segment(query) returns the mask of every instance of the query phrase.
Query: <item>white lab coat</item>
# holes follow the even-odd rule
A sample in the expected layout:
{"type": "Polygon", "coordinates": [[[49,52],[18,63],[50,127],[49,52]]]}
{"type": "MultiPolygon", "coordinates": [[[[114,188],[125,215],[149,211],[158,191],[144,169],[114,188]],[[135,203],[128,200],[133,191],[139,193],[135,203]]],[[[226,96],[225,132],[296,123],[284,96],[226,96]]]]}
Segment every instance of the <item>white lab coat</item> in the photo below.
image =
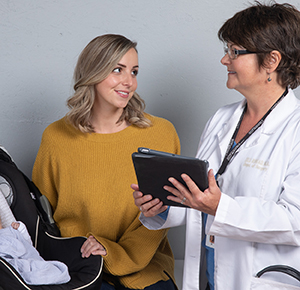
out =
{"type": "MultiPolygon", "coordinates": [[[[206,227],[206,233],[215,236],[215,290],[284,289],[300,289],[300,282],[290,276],[276,272],[265,274],[260,278],[255,278],[256,273],[267,266],[277,264],[288,265],[300,270],[300,115],[300,102],[295,96],[291,89],[288,94],[277,106],[266,119],[262,126],[241,146],[219,181],[222,194],[215,217],[209,215],[206,227]]],[[[166,221],[157,216],[152,218],[147,218],[141,215],[140,219],[144,225],[150,229],[156,229],[186,224],[186,242],[183,283],[183,290],[200,290],[199,283],[201,234],[202,227],[201,212],[195,210],[176,207],[171,207],[166,221]]],[[[207,159],[215,174],[222,161],[245,104],[245,100],[241,102],[226,106],[218,110],[214,116],[209,120],[201,137],[197,157],[201,159],[207,159]]],[[[201,264],[201,271],[206,269],[201,264]]]]}

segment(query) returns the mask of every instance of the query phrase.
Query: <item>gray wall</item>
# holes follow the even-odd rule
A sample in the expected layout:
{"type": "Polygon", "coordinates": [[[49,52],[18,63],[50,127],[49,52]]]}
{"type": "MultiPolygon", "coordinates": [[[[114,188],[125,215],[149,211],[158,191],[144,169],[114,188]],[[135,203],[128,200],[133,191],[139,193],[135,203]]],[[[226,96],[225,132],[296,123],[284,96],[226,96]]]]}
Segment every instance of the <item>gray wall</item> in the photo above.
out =
{"type": "MultiPolygon", "coordinates": [[[[0,108],[0,144],[7,148],[21,169],[30,176],[43,131],[47,125],[60,118],[67,112],[65,101],[72,93],[72,74],[78,55],[88,42],[96,36],[106,33],[118,33],[138,42],[139,60],[138,93],[145,99],[149,113],[167,118],[175,125],[182,143],[182,155],[195,156],[200,135],[208,118],[221,106],[242,99],[239,94],[226,88],[226,68],[219,63],[223,53],[223,48],[217,37],[217,32],[223,22],[236,12],[247,7],[249,2],[245,0],[119,0],[0,0],[0,47],[1,51],[0,92],[1,103],[0,108]]],[[[182,259],[184,255],[184,227],[170,230],[170,238],[176,259],[182,259]]],[[[293,0],[289,2],[300,9],[300,0],[293,0]]]]}

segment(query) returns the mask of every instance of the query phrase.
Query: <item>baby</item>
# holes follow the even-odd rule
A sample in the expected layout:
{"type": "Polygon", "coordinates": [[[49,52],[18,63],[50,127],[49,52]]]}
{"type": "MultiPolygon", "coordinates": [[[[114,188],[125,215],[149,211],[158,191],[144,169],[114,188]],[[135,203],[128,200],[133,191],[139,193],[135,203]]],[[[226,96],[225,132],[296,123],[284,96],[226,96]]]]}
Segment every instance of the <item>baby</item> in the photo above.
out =
{"type": "Polygon", "coordinates": [[[10,226],[3,228],[0,219],[0,257],[4,259],[14,267],[22,277],[27,284],[35,285],[58,284],[67,283],[70,279],[67,266],[59,261],[45,261],[39,254],[37,250],[33,247],[31,239],[26,227],[25,224],[19,221],[13,221],[10,226]]]}
{"type": "MultiPolygon", "coordinates": [[[[27,241],[32,245],[32,241],[26,227],[24,223],[16,221],[14,222],[12,222],[11,227],[16,230],[19,230],[20,232],[27,241]]],[[[0,229],[2,229],[1,219],[0,222],[0,229]]]]}

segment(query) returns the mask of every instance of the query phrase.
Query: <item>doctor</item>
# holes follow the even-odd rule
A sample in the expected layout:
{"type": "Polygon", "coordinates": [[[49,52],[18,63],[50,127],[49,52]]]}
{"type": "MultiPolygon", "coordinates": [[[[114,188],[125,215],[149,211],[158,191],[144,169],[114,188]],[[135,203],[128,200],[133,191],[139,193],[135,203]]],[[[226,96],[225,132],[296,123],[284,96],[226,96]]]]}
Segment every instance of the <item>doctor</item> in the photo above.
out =
{"type": "Polygon", "coordinates": [[[277,4],[263,5],[257,2],[252,6],[237,13],[221,27],[218,33],[219,39],[225,44],[225,55],[220,62],[228,69],[227,88],[238,90],[244,97],[243,101],[220,108],[209,120],[201,137],[198,149],[197,158],[208,160],[211,168],[208,174],[209,188],[202,192],[188,175],[183,174],[185,186],[173,178],[169,178],[174,187],[164,188],[176,196],[168,199],[187,205],[192,209],[162,206],[162,202],[140,192],[137,185],[133,185],[135,202],[142,212],[140,219],[148,229],[159,229],[186,224],[186,242],[183,285],[183,290],[210,289],[224,290],[273,289],[300,289],[300,282],[288,275],[276,272],[270,272],[259,278],[255,275],[265,267],[278,264],[287,265],[300,270],[300,103],[292,91],[300,84],[300,35],[299,30],[300,12],[289,4],[277,4]],[[205,224],[205,236],[202,232],[202,224],[205,224]]]}

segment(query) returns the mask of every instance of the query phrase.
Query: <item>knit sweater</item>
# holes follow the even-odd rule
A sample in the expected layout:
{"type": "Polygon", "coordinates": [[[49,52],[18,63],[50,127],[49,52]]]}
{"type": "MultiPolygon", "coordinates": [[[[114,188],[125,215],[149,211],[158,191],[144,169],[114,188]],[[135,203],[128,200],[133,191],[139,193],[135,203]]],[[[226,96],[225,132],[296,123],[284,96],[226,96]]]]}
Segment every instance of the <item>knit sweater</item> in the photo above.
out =
{"type": "Polygon", "coordinates": [[[126,287],[134,289],[142,289],[161,280],[167,281],[170,276],[174,281],[174,258],[167,237],[167,230],[151,231],[142,226],[139,220],[139,211],[134,202],[130,185],[137,182],[131,156],[139,146],[179,154],[180,150],[180,143],[174,126],[167,120],[146,114],[147,118],[151,120],[153,125],[147,128],[139,128],[133,125],[119,132],[110,134],[82,133],[67,122],[65,118],[58,120],[47,127],[43,134],[41,144],[34,165],[32,179],[41,191],[49,200],[53,208],[53,216],[60,229],[62,236],[87,236],[91,234],[103,245],[107,252],[104,257],[104,280],[111,281],[116,280],[126,287]]]}

